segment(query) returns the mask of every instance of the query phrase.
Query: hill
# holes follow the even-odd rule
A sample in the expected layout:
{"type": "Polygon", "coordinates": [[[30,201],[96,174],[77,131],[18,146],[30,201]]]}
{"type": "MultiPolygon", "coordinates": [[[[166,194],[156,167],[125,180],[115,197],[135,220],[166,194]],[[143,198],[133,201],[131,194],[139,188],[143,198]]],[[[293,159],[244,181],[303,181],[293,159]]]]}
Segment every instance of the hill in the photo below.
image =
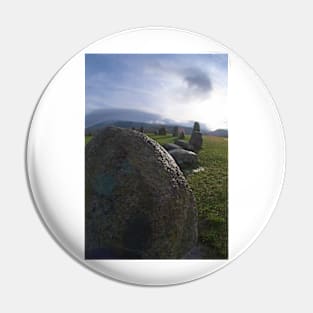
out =
{"type": "MultiPolygon", "coordinates": [[[[184,130],[185,134],[190,135],[192,132],[192,126],[181,125],[174,123],[166,123],[168,124],[160,123],[152,123],[133,121],[110,120],[106,120],[93,125],[85,129],[85,135],[94,135],[98,131],[103,128],[108,126],[112,126],[124,128],[132,128],[139,129],[143,127],[145,133],[157,133],[160,127],[165,127],[168,133],[172,133],[174,127],[178,126],[179,128],[184,130]]],[[[201,131],[203,134],[220,137],[228,137],[228,129],[219,129],[212,131],[202,126],[201,127],[201,131]]]]}

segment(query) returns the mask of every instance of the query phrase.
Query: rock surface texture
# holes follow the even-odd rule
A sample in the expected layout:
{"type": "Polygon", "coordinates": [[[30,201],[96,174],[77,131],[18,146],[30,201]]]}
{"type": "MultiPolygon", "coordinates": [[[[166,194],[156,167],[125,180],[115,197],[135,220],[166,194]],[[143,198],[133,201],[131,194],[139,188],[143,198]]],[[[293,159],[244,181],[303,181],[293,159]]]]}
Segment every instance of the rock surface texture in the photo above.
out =
{"type": "Polygon", "coordinates": [[[175,144],[170,143],[167,143],[163,144],[163,147],[168,151],[181,148],[181,147],[175,144]]]}
{"type": "Polygon", "coordinates": [[[202,133],[197,131],[193,131],[190,139],[189,144],[193,147],[194,151],[199,151],[201,149],[203,141],[202,134],[202,133]]]}
{"type": "Polygon", "coordinates": [[[198,157],[196,153],[179,148],[179,149],[170,150],[169,152],[174,159],[181,168],[191,167],[195,167],[197,165],[198,161],[198,157]]]}
{"type": "Polygon", "coordinates": [[[85,259],[155,259],[182,258],[197,243],[197,213],[193,195],[179,167],[164,149],[156,142],[140,132],[112,127],[108,127],[100,132],[86,145],[85,161],[85,259]]]}
{"type": "Polygon", "coordinates": [[[175,142],[175,144],[186,150],[193,151],[193,146],[189,143],[188,143],[185,141],[180,139],[176,139],[175,142]]]}

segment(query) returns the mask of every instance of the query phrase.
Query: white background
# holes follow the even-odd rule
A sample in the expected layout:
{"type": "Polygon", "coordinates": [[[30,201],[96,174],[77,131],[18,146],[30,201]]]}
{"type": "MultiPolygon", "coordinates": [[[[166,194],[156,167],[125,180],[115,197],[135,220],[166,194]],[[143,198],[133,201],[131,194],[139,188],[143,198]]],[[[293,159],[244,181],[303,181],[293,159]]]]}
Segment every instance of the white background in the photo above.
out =
{"type": "Polygon", "coordinates": [[[0,84],[0,129],[2,136],[0,171],[1,194],[0,227],[1,260],[0,277],[1,298],[0,310],[4,312],[30,311],[35,312],[81,312],[98,310],[145,312],[211,310],[215,312],[277,312],[308,312],[312,310],[312,243],[313,233],[311,225],[313,219],[311,194],[312,156],[311,123],[312,115],[312,41],[310,30],[312,26],[310,1],[231,1],[201,2],[161,1],[143,1],[87,2],[79,6],[76,1],[11,1],[0,5],[0,33],[1,37],[0,84]],[[263,78],[277,103],[285,129],[287,149],[287,164],[286,181],[279,204],[270,222],[261,236],[247,252],[234,262],[215,274],[194,282],[174,287],[150,288],[126,285],[100,277],[77,264],[52,240],[40,222],[32,203],[27,187],[24,168],[24,154],[26,134],[30,118],[39,96],[50,78],[66,60],[89,43],[111,33],[129,28],[150,25],[172,26],[202,33],[218,40],[239,53],[263,78]]]}

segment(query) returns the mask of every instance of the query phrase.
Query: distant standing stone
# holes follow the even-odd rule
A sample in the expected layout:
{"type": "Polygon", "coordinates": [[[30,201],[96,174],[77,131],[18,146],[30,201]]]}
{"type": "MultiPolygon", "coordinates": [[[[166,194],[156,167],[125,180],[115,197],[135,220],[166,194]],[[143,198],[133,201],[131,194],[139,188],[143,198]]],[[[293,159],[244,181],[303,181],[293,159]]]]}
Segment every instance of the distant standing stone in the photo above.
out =
{"type": "Polygon", "coordinates": [[[182,130],[179,132],[178,139],[185,139],[185,134],[184,130],[182,130]]]}
{"type": "Polygon", "coordinates": [[[86,259],[104,258],[123,259],[153,259],[182,258],[195,244],[197,240],[197,214],[194,198],[186,180],[178,166],[166,151],[159,144],[142,133],[126,129],[109,127],[99,132],[86,146],[85,159],[85,255],[86,259]]]}
{"type": "Polygon", "coordinates": [[[197,131],[193,131],[190,139],[189,143],[194,149],[194,151],[199,151],[201,148],[203,143],[202,134],[202,133],[197,131]]]}
{"type": "Polygon", "coordinates": [[[173,136],[176,137],[178,136],[178,130],[179,132],[178,127],[179,126],[174,126],[173,129],[173,136]]]}

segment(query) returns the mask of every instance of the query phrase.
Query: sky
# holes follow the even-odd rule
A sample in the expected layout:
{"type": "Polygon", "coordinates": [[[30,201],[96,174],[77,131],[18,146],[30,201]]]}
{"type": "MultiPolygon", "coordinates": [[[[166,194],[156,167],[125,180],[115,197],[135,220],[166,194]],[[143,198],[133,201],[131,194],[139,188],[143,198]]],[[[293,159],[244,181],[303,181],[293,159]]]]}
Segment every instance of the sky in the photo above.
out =
{"type": "Polygon", "coordinates": [[[178,123],[186,121],[198,121],[207,125],[209,129],[227,128],[227,90],[228,68],[228,54],[85,54],[85,75],[86,115],[94,113],[98,110],[105,110],[120,109],[135,110],[157,114],[160,120],[145,121],[153,123],[162,123],[163,119],[172,120],[178,123]]]}

